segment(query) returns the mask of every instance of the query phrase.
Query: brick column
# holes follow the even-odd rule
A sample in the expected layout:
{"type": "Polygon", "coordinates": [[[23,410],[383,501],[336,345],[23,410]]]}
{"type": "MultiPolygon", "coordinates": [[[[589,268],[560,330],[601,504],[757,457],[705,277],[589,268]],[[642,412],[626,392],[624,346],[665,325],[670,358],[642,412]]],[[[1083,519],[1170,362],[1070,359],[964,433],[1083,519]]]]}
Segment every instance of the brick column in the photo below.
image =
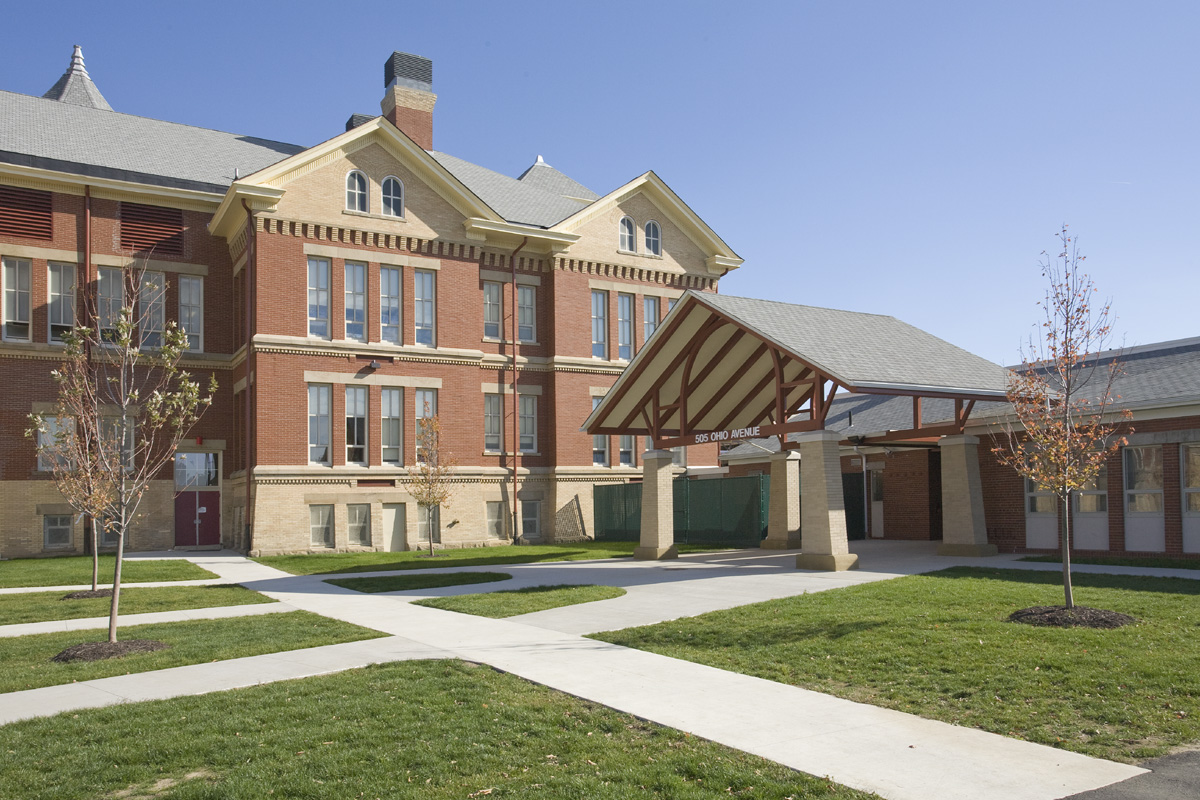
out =
{"type": "Polygon", "coordinates": [[[957,556],[992,556],[998,553],[996,545],[988,543],[981,484],[978,453],[978,437],[967,435],[944,436],[938,442],[941,454],[943,541],[938,551],[940,555],[957,556]]]}
{"type": "Polygon", "coordinates": [[[845,520],[845,513],[842,489],[839,434],[825,429],[798,434],[802,498],[801,504],[802,554],[797,556],[797,568],[827,571],[837,571],[857,568],[858,555],[849,553],[845,520]]]}
{"type": "Polygon", "coordinates": [[[797,549],[801,547],[800,456],[796,451],[784,451],[770,456],[770,484],[768,536],[760,545],[765,549],[797,549]]]}
{"type": "Polygon", "coordinates": [[[679,557],[674,543],[673,522],[673,453],[663,450],[649,450],[642,455],[643,473],[640,542],[634,553],[635,560],[659,560],[679,557]]]}

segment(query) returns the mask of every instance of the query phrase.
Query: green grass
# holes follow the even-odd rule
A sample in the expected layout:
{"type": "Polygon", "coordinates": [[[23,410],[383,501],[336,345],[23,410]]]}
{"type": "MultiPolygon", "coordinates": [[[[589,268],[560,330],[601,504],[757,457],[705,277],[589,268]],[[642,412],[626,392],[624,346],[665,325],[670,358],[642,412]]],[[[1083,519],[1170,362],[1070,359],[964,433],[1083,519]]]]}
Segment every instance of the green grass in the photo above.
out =
{"type": "MultiPolygon", "coordinates": [[[[1072,555],[1072,564],[1081,564],[1157,568],[1200,570],[1200,558],[1140,557],[1136,558],[1077,556],[1072,555]]],[[[1023,561],[1062,564],[1059,554],[1051,555],[1029,556],[1019,559],[1023,561]]]]}
{"type": "Polygon", "coordinates": [[[511,575],[505,573],[483,572],[468,572],[464,573],[447,573],[385,576],[361,578],[330,579],[325,582],[360,592],[373,593],[424,589],[502,581],[511,579],[511,575]]]}
{"type": "MultiPolygon", "coordinates": [[[[92,556],[67,556],[65,557],[18,559],[0,562],[0,588],[47,586],[91,586],[92,556]]],[[[151,560],[125,558],[122,569],[122,584],[130,582],[177,581],[217,578],[217,575],[188,561],[180,559],[151,560]]],[[[111,583],[115,566],[115,555],[101,555],[99,562],[100,584],[111,583]]]]}
{"type": "MultiPolygon", "coordinates": [[[[121,588],[119,611],[120,615],[275,602],[263,595],[234,585],[213,585],[209,586],[183,587],[121,588]]],[[[65,600],[63,591],[0,594],[0,625],[107,616],[111,602],[109,598],[79,599],[65,600]]]]}
{"type": "Polygon", "coordinates": [[[1062,604],[1060,575],[1030,571],[956,568],[939,572],[767,602],[656,625],[600,634],[596,638],[937,719],[1117,760],[1140,761],[1200,738],[1200,581],[1087,574],[1074,576],[1076,604],[1125,612],[1141,622],[1115,630],[1040,628],[1006,622],[1009,613],[1029,606],[1062,604]]]}
{"type": "MultiPolygon", "coordinates": [[[[478,548],[439,549],[435,558],[430,558],[427,551],[335,553],[269,556],[256,558],[257,562],[297,575],[344,573],[481,566],[630,557],[637,544],[633,542],[589,542],[564,545],[508,545],[478,548]]],[[[679,553],[710,552],[725,549],[719,546],[679,545],[679,553]]]]}
{"type": "Polygon", "coordinates": [[[108,630],[43,634],[0,639],[0,692],[9,692],[118,675],[373,638],[384,635],[379,632],[301,611],[271,615],[133,626],[118,628],[118,638],[159,640],[170,645],[168,649],[93,662],[54,663],[49,659],[69,646],[86,641],[104,641],[108,630]]]}
{"type": "Polygon", "coordinates": [[[491,618],[505,618],[565,606],[615,598],[627,593],[622,588],[594,585],[548,585],[531,587],[515,590],[421,600],[413,604],[491,618]]]}
{"type": "Polygon", "coordinates": [[[168,796],[236,800],[264,798],[411,798],[451,800],[523,797],[604,800],[651,797],[696,800],[736,797],[863,800],[873,797],[689,735],[637,719],[480,666],[454,661],[419,661],[375,666],[343,673],[207,695],[111,707],[10,724],[1,728],[0,796],[34,800],[161,796],[152,789],[159,781],[178,781],[168,796]]]}

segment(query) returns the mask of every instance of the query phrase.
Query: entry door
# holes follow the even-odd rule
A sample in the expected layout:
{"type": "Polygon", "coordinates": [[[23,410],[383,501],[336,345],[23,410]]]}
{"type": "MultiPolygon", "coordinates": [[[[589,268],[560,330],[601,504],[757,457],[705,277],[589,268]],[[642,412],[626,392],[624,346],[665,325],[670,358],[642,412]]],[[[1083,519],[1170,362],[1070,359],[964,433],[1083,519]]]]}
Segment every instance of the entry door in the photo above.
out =
{"type": "Polygon", "coordinates": [[[189,452],[175,454],[175,545],[179,547],[220,545],[221,541],[220,519],[221,519],[219,453],[189,452]]]}
{"type": "Polygon", "coordinates": [[[871,470],[869,473],[871,477],[871,507],[870,512],[871,522],[870,529],[872,538],[882,538],[884,534],[883,481],[883,470],[871,470]]]}
{"type": "Polygon", "coordinates": [[[382,524],[385,550],[394,552],[405,550],[406,546],[406,504],[382,504],[382,524]]]}

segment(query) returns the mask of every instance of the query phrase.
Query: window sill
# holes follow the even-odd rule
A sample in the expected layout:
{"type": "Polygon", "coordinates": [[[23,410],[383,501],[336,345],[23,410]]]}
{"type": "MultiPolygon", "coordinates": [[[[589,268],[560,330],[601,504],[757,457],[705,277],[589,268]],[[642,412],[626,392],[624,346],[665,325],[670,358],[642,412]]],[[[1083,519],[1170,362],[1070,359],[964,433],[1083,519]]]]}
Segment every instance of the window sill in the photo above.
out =
{"type": "Polygon", "coordinates": [[[662,260],[663,256],[659,254],[644,253],[636,251],[623,250],[618,248],[617,253],[621,255],[625,255],[658,260],[662,260]]]}
{"type": "MultiPolygon", "coordinates": [[[[513,341],[511,340],[485,336],[481,340],[482,343],[513,345],[513,341]]],[[[515,344],[522,346],[540,346],[539,342],[535,340],[530,340],[518,339],[515,344]]]]}
{"type": "Polygon", "coordinates": [[[406,217],[400,216],[377,214],[369,212],[364,212],[347,209],[343,209],[342,214],[344,215],[363,218],[397,222],[407,222],[406,217]]]}

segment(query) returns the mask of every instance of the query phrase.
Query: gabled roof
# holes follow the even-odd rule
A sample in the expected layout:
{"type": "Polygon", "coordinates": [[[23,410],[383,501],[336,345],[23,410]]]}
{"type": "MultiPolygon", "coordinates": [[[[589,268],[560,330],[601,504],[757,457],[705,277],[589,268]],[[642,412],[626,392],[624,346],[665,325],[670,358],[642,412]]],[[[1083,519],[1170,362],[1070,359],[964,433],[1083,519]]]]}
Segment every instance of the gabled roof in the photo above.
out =
{"type": "Polygon", "coordinates": [[[67,70],[54,85],[43,96],[44,98],[77,105],[106,110],[113,110],[89,76],[85,66],[80,45],[75,45],[71,62],[67,70]]]}
{"type": "Polygon", "coordinates": [[[530,182],[519,180],[442,152],[434,151],[429,154],[450,173],[467,186],[502,217],[505,221],[548,229],[589,204],[586,200],[573,199],[540,186],[536,181],[530,182]]]}
{"type": "Polygon", "coordinates": [[[599,195],[548,164],[538,154],[536,162],[517,178],[524,184],[535,186],[544,190],[561,196],[579,200],[594,201],[599,199],[599,195]]]}

